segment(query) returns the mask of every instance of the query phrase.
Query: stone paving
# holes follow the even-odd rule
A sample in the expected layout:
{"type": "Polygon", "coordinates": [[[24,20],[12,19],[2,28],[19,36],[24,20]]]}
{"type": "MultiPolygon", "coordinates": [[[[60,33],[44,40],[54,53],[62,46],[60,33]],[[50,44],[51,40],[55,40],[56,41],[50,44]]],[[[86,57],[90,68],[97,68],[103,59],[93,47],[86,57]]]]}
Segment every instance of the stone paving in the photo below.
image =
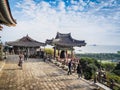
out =
{"type": "Polygon", "coordinates": [[[95,87],[87,83],[83,80],[81,79],[77,79],[77,75],[67,75],[67,72],[58,67],[51,63],[47,63],[40,59],[30,59],[24,62],[22,71],[21,68],[17,66],[18,62],[18,56],[12,55],[10,56],[8,56],[8,58],[4,67],[0,73],[0,90],[91,90],[95,87]]]}
{"type": "Polygon", "coordinates": [[[5,64],[5,60],[0,60],[0,71],[1,71],[5,64]]]}

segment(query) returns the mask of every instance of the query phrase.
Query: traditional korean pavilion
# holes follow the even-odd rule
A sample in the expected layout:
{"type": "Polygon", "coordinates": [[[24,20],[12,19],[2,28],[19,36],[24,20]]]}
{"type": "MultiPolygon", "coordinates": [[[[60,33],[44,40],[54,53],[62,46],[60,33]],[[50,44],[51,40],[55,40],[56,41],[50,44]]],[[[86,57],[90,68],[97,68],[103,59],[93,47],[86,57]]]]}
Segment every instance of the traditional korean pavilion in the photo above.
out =
{"type": "Polygon", "coordinates": [[[57,34],[55,38],[56,39],[50,39],[52,40],[48,39],[46,40],[46,44],[53,45],[54,47],[54,57],[56,57],[56,48],[58,51],[58,55],[60,58],[64,58],[69,57],[65,55],[67,55],[67,50],[71,50],[71,56],[70,56],[72,59],[73,55],[73,49],[74,51],[73,47],[77,46],[78,47],[85,46],[86,44],[84,40],[78,40],[74,39],[71,37],[71,33],[65,34],[64,34],[57,32],[57,34]],[[60,52],[61,50],[61,54],[60,52]]]}
{"type": "Polygon", "coordinates": [[[7,45],[12,46],[15,54],[19,54],[20,51],[24,51],[28,53],[30,55],[35,54],[36,53],[36,49],[39,48],[41,47],[39,46],[45,46],[45,43],[39,42],[33,39],[27,35],[23,37],[22,38],[15,41],[10,42],[6,42],[7,45]]]}

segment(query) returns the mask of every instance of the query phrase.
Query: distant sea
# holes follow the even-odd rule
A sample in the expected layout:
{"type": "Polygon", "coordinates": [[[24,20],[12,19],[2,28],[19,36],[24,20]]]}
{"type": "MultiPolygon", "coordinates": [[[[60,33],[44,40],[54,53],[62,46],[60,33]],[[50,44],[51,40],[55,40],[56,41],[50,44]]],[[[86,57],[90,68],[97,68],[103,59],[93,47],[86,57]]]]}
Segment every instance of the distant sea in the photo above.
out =
{"type": "Polygon", "coordinates": [[[75,53],[117,53],[117,51],[120,51],[120,45],[85,45],[87,46],[77,47],[75,49],[75,53]]]}

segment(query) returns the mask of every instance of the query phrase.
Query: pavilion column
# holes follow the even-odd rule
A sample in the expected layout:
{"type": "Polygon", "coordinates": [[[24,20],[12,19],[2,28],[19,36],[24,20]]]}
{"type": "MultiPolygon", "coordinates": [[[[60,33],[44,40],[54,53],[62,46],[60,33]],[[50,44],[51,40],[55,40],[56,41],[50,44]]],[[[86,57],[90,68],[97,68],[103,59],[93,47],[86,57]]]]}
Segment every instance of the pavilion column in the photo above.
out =
{"type": "Polygon", "coordinates": [[[30,55],[30,50],[28,46],[27,51],[28,58],[30,55]]]}
{"type": "Polygon", "coordinates": [[[58,62],[60,59],[60,50],[58,48],[58,62]]]}
{"type": "Polygon", "coordinates": [[[66,57],[66,61],[68,61],[68,54],[67,49],[65,53],[66,55],[65,59],[66,57]]]}
{"type": "Polygon", "coordinates": [[[71,58],[73,58],[74,57],[73,52],[73,50],[71,50],[71,58]]]}
{"type": "Polygon", "coordinates": [[[20,47],[18,47],[18,54],[20,54],[20,47]]]}
{"type": "Polygon", "coordinates": [[[56,47],[54,47],[54,59],[56,56],[56,47]]]}
{"type": "Polygon", "coordinates": [[[58,48],[58,56],[60,56],[60,50],[58,48]]]}

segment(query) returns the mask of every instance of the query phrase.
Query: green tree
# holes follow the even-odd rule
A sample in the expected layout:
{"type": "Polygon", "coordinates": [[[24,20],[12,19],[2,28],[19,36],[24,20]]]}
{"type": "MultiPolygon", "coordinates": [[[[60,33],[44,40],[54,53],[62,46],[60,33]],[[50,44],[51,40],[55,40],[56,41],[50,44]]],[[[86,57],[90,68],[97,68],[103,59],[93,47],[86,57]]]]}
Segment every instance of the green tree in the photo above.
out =
{"type": "Polygon", "coordinates": [[[116,66],[113,71],[115,74],[120,76],[120,61],[116,66]]]}
{"type": "Polygon", "coordinates": [[[48,54],[53,55],[54,52],[53,49],[47,48],[45,48],[45,52],[48,54]]]}
{"type": "Polygon", "coordinates": [[[120,51],[117,51],[118,54],[120,54],[120,51]]]}
{"type": "Polygon", "coordinates": [[[94,74],[95,70],[96,72],[97,66],[96,66],[98,63],[95,59],[91,58],[81,58],[80,61],[80,63],[82,67],[83,73],[86,80],[87,78],[87,80],[91,79],[94,74]]]}
{"type": "Polygon", "coordinates": [[[108,63],[102,63],[101,65],[103,69],[104,67],[106,71],[113,71],[113,70],[115,67],[115,63],[111,63],[107,62],[108,63]]]}

